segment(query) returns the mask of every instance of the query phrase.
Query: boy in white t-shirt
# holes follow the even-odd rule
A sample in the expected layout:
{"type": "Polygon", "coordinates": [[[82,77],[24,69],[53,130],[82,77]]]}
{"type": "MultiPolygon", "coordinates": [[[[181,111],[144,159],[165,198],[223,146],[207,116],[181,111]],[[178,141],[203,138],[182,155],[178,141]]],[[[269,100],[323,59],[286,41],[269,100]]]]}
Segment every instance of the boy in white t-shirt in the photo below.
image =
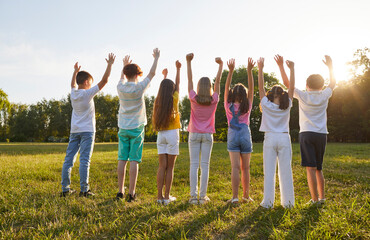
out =
{"type": "MultiPolygon", "coordinates": [[[[324,184],[325,182],[322,170],[322,165],[327,139],[327,115],[326,110],[328,105],[328,101],[331,96],[336,84],[333,72],[332,60],[329,56],[325,55],[324,64],[328,67],[330,75],[330,84],[323,90],[324,84],[324,80],[322,76],[318,74],[314,74],[309,76],[306,82],[306,91],[302,91],[297,89],[294,90],[294,97],[298,99],[299,103],[299,118],[300,132],[299,136],[301,155],[302,160],[301,165],[306,167],[308,184],[311,196],[310,204],[319,203],[321,204],[325,202],[324,184]]],[[[283,64],[278,64],[283,77],[284,85],[289,88],[289,81],[285,73],[283,64]]]]}
{"type": "Polygon", "coordinates": [[[62,189],[61,198],[76,192],[70,188],[71,180],[71,173],[78,151],[80,151],[80,165],[79,169],[80,179],[80,188],[81,186],[80,196],[88,197],[94,195],[89,188],[89,174],[90,160],[93,150],[96,129],[95,126],[95,108],[93,98],[107,83],[111,72],[112,63],[113,64],[116,56],[111,52],[106,60],[107,67],[101,81],[92,88],[93,78],[88,72],[80,71],[81,66],[78,66],[78,62],[74,66],[74,72],[72,77],[71,88],[72,88],[70,97],[73,110],[72,109],[71,127],[69,143],[67,149],[62,171],[62,182],[61,180],[62,189]]]}

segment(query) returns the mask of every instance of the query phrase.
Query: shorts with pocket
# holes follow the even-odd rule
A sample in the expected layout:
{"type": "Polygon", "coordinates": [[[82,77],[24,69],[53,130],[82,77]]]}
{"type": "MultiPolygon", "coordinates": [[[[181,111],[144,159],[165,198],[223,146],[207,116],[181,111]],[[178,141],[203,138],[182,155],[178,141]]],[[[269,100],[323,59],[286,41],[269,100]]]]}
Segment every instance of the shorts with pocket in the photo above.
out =
{"type": "Polygon", "coordinates": [[[179,129],[172,129],[170,130],[163,130],[158,132],[157,139],[157,144],[158,154],[162,154],[179,155],[179,129]]]}
{"type": "Polygon", "coordinates": [[[143,130],[145,129],[144,125],[142,125],[137,128],[133,129],[119,129],[118,136],[119,140],[118,153],[118,160],[131,161],[141,162],[143,149],[145,131],[143,130]]]}
{"type": "Polygon", "coordinates": [[[235,129],[230,127],[228,129],[227,146],[227,150],[230,152],[251,153],[252,151],[252,142],[250,130],[248,125],[244,124],[240,124],[240,129],[238,130],[235,129]]]}
{"type": "Polygon", "coordinates": [[[327,140],[327,134],[312,132],[301,132],[300,134],[299,132],[299,137],[301,156],[301,166],[308,167],[316,167],[318,171],[319,170],[322,170],[323,159],[325,151],[327,140]]]}

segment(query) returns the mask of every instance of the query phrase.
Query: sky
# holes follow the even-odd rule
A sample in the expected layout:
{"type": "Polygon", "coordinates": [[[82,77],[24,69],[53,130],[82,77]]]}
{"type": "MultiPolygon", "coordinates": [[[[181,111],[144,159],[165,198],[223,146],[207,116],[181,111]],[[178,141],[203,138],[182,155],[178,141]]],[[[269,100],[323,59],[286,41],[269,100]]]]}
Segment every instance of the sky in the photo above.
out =
{"type": "Polygon", "coordinates": [[[353,53],[358,49],[370,46],[369,15],[370,0],[313,0],[309,1],[299,0],[247,0],[235,1],[203,0],[171,1],[167,0],[145,1],[122,1],[68,0],[62,1],[46,0],[0,0],[0,88],[8,94],[8,101],[15,103],[34,104],[41,100],[60,99],[66,97],[70,90],[70,84],[74,63],[78,61],[82,68],[92,74],[96,83],[102,79],[106,66],[105,59],[110,51],[117,55],[108,84],[102,90],[104,94],[118,95],[116,88],[123,65],[122,60],[125,55],[130,55],[134,62],[140,66],[146,77],[153,61],[152,52],[157,46],[161,52],[156,75],[153,79],[147,95],[156,95],[162,77],[161,73],[163,68],[168,68],[169,72],[168,78],[175,79],[175,61],[179,59],[182,64],[181,72],[180,97],[187,95],[186,54],[191,52],[195,55],[192,63],[194,84],[203,76],[215,78],[218,67],[213,58],[220,57],[224,60],[224,69],[227,69],[226,60],[235,57],[237,66],[247,65],[247,58],[251,57],[256,60],[260,57],[266,58],[264,72],[273,73],[281,80],[279,70],[273,59],[275,53],[295,62],[296,86],[301,89],[305,89],[305,80],[310,74],[317,73],[328,79],[328,69],[322,62],[324,55],[330,55],[333,60],[335,76],[340,82],[349,78],[349,67],[346,63],[353,60],[353,53]]]}

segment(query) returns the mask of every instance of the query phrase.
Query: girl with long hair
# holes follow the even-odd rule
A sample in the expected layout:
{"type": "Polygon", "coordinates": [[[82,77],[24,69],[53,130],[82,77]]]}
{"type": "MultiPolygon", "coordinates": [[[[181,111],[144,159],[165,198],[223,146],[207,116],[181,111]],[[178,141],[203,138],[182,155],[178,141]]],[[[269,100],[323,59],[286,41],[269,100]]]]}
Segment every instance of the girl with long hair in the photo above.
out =
{"type": "MultiPolygon", "coordinates": [[[[290,83],[288,92],[284,91],[282,87],[277,85],[274,86],[265,94],[263,72],[264,62],[264,58],[260,58],[257,63],[258,65],[258,77],[259,95],[261,102],[262,119],[260,129],[260,131],[265,132],[263,147],[264,190],[264,197],[261,206],[267,208],[273,207],[275,195],[276,164],[278,161],[278,168],[279,184],[281,196],[281,205],[286,208],[294,207],[294,193],[292,171],[291,165],[292,157],[292,153],[291,142],[289,132],[289,126],[290,110],[292,106],[292,100],[295,86],[294,63],[290,61],[285,61],[290,70],[290,83]]],[[[284,59],[278,55],[274,59],[278,62],[284,59]]]]}
{"type": "Polygon", "coordinates": [[[225,85],[224,101],[224,105],[228,122],[227,151],[228,149],[231,162],[231,168],[232,192],[233,196],[230,203],[239,203],[238,195],[238,191],[240,180],[239,174],[241,170],[241,176],[243,191],[243,195],[242,200],[245,202],[253,201],[250,197],[249,193],[250,175],[250,160],[252,149],[252,140],[249,126],[250,120],[250,115],[253,102],[254,82],[252,72],[255,62],[250,58],[248,58],[248,65],[247,70],[249,90],[241,83],[236,84],[231,90],[230,86],[235,66],[235,59],[230,59],[227,63],[229,71],[225,85]]]}
{"type": "Polygon", "coordinates": [[[213,142],[213,133],[215,133],[215,114],[219,98],[220,86],[220,82],[223,65],[221,58],[216,58],[215,61],[219,66],[214,85],[214,93],[212,93],[212,85],[210,79],[207,77],[203,77],[198,81],[197,92],[193,91],[193,86],[191,62],[195,54],[191,53],[186,55],[187,64],[188,84],[189,99],[191,106],[191,114],[188,128],[189,134],[189,138],[190,172],[190,198],[189,202],[192,204],[198,204],[198,175],[199,163],[201,169],[199,199],[199,203],[203,204],[211,200],[207,195],[207,191],[209,175],[209,165],[213,142]]]}
{"type": "MultiPolygon", "coordinates": [[[[179,93],[180,73],[181,63],[176,60],[176,67],[177,71],[176,76],[176,83],[169,79],[165,79],[161,82],[157,96],[154,103],[152,120],[154,129],[158,131],[157,142],[157,146],[159,158],[159,167],[157,173],[157,187],[158,193],[157,202],[161,204],[167,205],[171,202],[175,201],[177,197],[170,196],[170,192],[172,184],[174,171],[174,167],[176,159],[179,154],[179,131],[180,127],[179,102],[179,93]],[[163,187],[165,184],[165,193],[163,197],[163,187]]],[[[164,75],[166,76],[167,72],[166,70],[164,75]]]]}

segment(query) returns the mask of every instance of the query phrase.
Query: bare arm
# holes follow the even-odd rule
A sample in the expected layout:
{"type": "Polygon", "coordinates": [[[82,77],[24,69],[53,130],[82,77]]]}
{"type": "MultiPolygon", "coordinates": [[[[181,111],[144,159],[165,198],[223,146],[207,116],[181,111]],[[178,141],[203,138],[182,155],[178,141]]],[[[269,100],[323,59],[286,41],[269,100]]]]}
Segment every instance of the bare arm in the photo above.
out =
{"type": "Polygon", "coordinates": [[[78,66],[78,62],[76,62],[74,66],[74,70],[71,82],[71,88],[77,88],[76,77],[81,68],[81,66],[78,66]]]}
{"type": "Polygon", "coordinates": [[[231,58],[227,63],[229,70],[229,71],[226,81],[225,85],[224,100],[226,102],[228,98],[229,91],[232,78],[233,73],[235,66],[235,59],[231,58]]]}
{"type": "Polygon", "coordinates": [[[248,79],[248,97],[249,103],[251,103],[253,102],[254,88],[254,80],[252,72],[252,70],[255,64],[255,62],[253,62],[252,58],[248,58],[248,65],[247,69],[248,79]]]}
{"type": "Polygon", "coordinates": [[[216,92],[219,96],[220,90],[220,84],[221,76],[223,68],[223,63],[222,59],[218,57],[218,58],[215,59],[216,63],[220,64],[219,65],[218,71],[216,77],[214,87],[214,92],[216,92]]]}
{"type": "Polygon", "coordinates": [[[283,79],[283,83],[285,86],[285,87],[289,88],[289,80],[285,71],[284,66],[284,61],[283,57],[279,55],[275,55],[274,60],[275,58],[276,63],[278,64],[282,79],[283,79]]]}
{"type": "Polygon", "coordinates": [[[193,60],[194,54],[192,53],[190,53],[186,55],[187,67],[188,84],[188,92],[190,93],[191,90],[193,90],[192,72],[191,64],[192,58],[193,60]]]}
{"type": "Polygon", "coordinates": [[[104,59],[107,61],[107,67],[105,72],[103,76],[101,81],[98,84],[98,86],[100,90],[107,84],[108,80],[109,77],[111,72],[111,68],[113,64],[115,59],[115,55],[112,53],[111,52],[108,56],[108,59],[104,59]]]}
{"type": "Polygon", "coordinates": [[[332,61],[331,57],[327,55],[325,55],[325,62],[323,59],[324,64],[328,66],[330,77],[330,82],[328,86],[329,87],[330,87],[333,91],[336,85],[336,80],[334,76],[333,70],[332,61]]]}
{"type": "Polygon", "coordinates": [[[160,56],[160,52],[157,47],[153,51],[153,53],[154,61],[149,73],[147,76],[151,81],[152,79],[155,75],[156,70],[158,62],[159,56],[160,56]]]}
{"type": "Polygon", "coordinates": [[[259,96],[261,100],[266,95],[264,87],[264,76],[263,72],[264,62],[264,58],[260,58],[257,62],[258,62],[258,80],[259,92],[259,96]]]}
{"type": "Polygon", "coordinates": [[[293,99],[294,92],[295,86],[295,75],[294,66],[294,62],[287,60],[286,63],[288,67],[290,70],[290,86],[289,84],[288,94],[289,98],[293,99]]]}
{"type": "MultiPolygon", "coordinates": [[[[123,60],[123,68],[127,65],[132,63],[132,60],[130,60],[130,56],[128,55],[126,55],[123,60]]],[[[124,79],[124,74],[122,69],[121,78],[119,79],[124,79]]]]}
{"type": "Polygon", "coordinates": [[[175,85],[176,83],[175,87],[175,91],[179,92],[180,76],[180,72],[181,64],[177,59],[176,64],[176,80],[175,80],[176,82],[175,85]]]}

